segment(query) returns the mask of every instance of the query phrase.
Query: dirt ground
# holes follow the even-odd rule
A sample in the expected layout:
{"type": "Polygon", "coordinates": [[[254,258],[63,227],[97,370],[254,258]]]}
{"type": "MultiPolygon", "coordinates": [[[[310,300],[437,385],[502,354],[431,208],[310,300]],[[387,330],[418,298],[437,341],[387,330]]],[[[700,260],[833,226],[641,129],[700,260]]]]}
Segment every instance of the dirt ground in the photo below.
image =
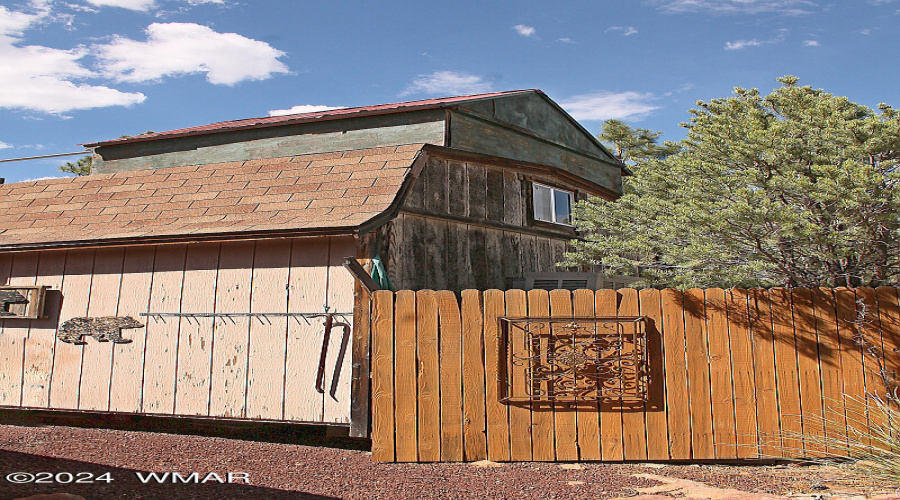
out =
{"type": "Polygon", "coordinates": [[[826,500],[874,498],[900,500],[900,493],[887,484],[851,477],[834,468],[791,465],[712,465],[515,463],[391,464],[375,464],[360,444],[342,440],[322,441],[319,446],[214,437],[119,430],[79,428],[44,425],[0,425],[0,499],[17,499],[33,495],[65,492],[88,499],[418,499],[598,499],[634,497],[638,500],[660,500],[672,498],[700,498],[761,500],[790,496],[798,500],[826,500]],[[245,473],[250,484],[241,479],[245,473]]]}

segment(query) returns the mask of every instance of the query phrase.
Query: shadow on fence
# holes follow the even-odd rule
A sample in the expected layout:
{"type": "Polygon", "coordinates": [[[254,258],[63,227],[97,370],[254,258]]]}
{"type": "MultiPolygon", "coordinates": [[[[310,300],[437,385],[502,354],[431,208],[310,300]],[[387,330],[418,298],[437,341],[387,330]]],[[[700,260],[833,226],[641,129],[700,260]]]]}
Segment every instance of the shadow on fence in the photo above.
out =
{"type": "MultiPolygon", "coordinates": [[[[900,311],[897,288],[729,290],[555,290],[463,291],[459,298],[450,291],[421,291],[375,292],[371,319],[373,422],[373,457],[378,461],[535,460],[720,460],[817,457],[828,453],[817,442],[822,435],[844,435],[861,424],[849,418],[844,398],[889,391],[900,366],[900,311]],[[583,317],[643,317],[646,321],[644,367],[648,387],[639,400],[611,397],[585,397],[575,403],[549,400],[502,402],[497,386],[503,364],[499,343],[499,317],[556,319],[583,317]],[[837,418],[838,426],[823,426],[823,417],[837,418]],[[793,438],[769,438],[784,435],[811,437],[798,442],[793,438]]],[[[559,369],[553,341],[540,340],[530,347],[534,353],[541,341],[547,353],[534,355],[513,383],[535,384],[535,373],[546,373],[548,363],[559,369]]],[[[591,376],[590,369],[570,367],[574,378],[591,376]]],[[[570,354],[571,359],[583,359],[583,353],[570,354]]]]}

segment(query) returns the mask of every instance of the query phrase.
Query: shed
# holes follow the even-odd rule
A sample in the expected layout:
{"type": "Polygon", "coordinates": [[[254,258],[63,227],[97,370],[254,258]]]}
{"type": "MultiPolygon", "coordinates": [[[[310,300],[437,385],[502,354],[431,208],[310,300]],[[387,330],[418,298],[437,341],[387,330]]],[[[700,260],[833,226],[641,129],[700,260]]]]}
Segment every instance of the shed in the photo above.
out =
{"type": "Polygon", "coordinates": [[[578,123],[539,90],[523,90],[233,121],[87,144],[94,152],[95,175],[0,185],[0,281],[4,284],[0,325],[0,407],[298,422],[350,426],[355,436],[368,433],[368,339],[360,325],[369,295],[344,265],[346,257],[370,270],[376,258],[397,289],[504,289],[527,276],[553,272],[574,232],[569,219],[572,202],[590,196],[617,198],[626,169],[578,123]]]}

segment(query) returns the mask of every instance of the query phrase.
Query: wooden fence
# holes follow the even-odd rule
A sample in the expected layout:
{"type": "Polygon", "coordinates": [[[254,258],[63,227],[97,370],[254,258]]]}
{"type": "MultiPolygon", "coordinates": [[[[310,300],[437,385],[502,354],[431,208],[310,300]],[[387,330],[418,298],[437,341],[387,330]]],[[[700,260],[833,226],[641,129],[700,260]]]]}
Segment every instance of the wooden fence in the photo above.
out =
{"type": "Polygon", "coordinates": [[[709,460],[823,456],[830,452],[821,437],[841,437],[878,419],[877,413],[851,399],[885,391],[884,377],[900,371],[900,310],[896,288],[858,289],[687,290],[557,290],[463,291],[460,298],[448,291],[375,292],[371,318],[373,459],[386,462],[444,461],[709,460]],[[498,317],[585,317],[646,316],[649,381],[647,397],[637,406],[605,401],[574,405],[548,402],[503,405],[498,394],[498,317]]]}

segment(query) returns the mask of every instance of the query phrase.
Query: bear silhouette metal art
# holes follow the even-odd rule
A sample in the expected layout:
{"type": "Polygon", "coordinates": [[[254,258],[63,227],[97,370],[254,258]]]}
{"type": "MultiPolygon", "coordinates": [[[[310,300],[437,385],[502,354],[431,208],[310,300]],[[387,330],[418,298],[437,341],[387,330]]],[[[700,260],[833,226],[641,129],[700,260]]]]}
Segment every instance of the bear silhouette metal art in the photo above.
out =
{"type": "Polygon", "coordinates": [[[63,323],[58,331],[57,337],[64,342],[81,345],[86,344],[83,337],[90,336],[99,342],[129,343],[133,340],[123,338],[121,330],[126,329],[140,328],[146,326],[129,316],[124,317],[108,316],[106,317],[78,317],[70,319],[63,323]]]}
{"type": "Polygon", "coordinates": [[[10,304],[14,304],[29,303],[25,296],[14,290],[0,290],[0,316],[18,316],[17,314],[9,311],[10,304]]]}

